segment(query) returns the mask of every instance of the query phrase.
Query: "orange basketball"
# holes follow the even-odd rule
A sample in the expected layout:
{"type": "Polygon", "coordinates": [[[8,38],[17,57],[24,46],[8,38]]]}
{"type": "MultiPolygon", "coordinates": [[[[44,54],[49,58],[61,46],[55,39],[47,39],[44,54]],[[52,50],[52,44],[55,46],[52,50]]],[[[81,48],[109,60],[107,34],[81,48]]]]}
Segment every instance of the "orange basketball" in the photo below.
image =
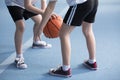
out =
{"type": "Polygon", "coordinates": [[[43,32],[46,37],[49,38],[55,38],[59,37],[59,33],[63,20],[61,16],[57,15],[54,16],[56,17],[51,16],[51,17],[44,28],[43,32]]]}

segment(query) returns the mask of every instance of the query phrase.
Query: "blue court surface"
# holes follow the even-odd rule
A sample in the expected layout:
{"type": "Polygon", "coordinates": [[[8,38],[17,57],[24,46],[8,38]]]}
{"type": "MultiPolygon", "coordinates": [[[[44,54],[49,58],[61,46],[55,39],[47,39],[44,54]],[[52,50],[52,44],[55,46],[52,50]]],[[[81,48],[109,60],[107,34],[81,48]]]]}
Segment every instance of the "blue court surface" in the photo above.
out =
{"type": "MultiPolygon", "coordinates": [[[[52,76],[48,74],[49,69],[55,67],[56,67],[61,64],[61,52],[60,47],[59,38],[54,39],[50,39],[46,38],[43,34],[42,39],[52,44],[53,47],[50,49],[32,49],[31,47],[33,40],[32,42],[33,30],[33,23],[30,19],[25,22],[26,28],[25,26],[25,31],[23,41],[23,49],[24,53],[25,61],[28,65],[28,69],[22,70],[16,68],[14,64],[15,55],[14,38],[15,27],[14,23],[11,18],[5,5],[4,0],[0,0],[0,51],[0,80],[120,80],[120,60],[119,62],[120,56],[120,0],[99,0],[99,6],[96,18],[96,23],[95,21],[93,29],[95,34],[97,46],[97,61],[99,69],[96,71],[92,71],[85,68],[82,64],[84,60],[88,58],[88,54],[86,46],[85,39],[82,32],[81,27],[77,27],[71,34],[71,40],[72,50],[71,59],[72,77],[70,78],[64,78],[52,76]]],[[[66,12],[68,7],[65,1],[61,0],[58,0],[55,10],[55,12],[63,17],[66,12]]]]}

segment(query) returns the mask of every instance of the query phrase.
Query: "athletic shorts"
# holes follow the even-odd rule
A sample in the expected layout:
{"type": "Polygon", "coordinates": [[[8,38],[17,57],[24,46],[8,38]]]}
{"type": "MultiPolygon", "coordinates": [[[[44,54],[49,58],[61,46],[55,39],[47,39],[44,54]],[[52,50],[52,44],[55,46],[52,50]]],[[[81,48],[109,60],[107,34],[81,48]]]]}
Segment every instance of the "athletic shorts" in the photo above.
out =
{"type": "Polygon", "coordinates": [[[80,26],[81,25],[83,21],[90,23],[93,23],[95,21],[95,17],[97,10],[98,4],[98,0],[87,0],[87,1],[81,4],[77,4],[73,6],[70,6],[64,18],[63,22],[71,26],[80,26]]]}
{"type": "Polygon", "coordinates": [[[17,6],[7,6],[7,7],[12,18],[14,22],[18,20],[20,20],[24,18],[26,20],[34,16],[39,15],[37,14],[36,14],[27,10],[17,6]]]}

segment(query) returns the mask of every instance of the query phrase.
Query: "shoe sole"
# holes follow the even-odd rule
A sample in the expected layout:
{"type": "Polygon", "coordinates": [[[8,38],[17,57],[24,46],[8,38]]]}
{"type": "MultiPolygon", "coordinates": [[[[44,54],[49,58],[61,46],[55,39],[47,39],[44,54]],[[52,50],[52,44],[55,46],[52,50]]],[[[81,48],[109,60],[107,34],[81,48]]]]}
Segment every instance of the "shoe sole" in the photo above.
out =
{"type": "Polygon", "coordinates": [[[44,49],[51,48],[53,46],[50,44],[48,44],[44,46],[40,45],[42,46],[32,46],[33,49],[41,48],[44,49]]]}
{"type": "Polygon", "coordinates": [[[97,70],[99,68],[92,68],[85,63],[83,63],[84,66],[91,70],[97,70]]]}
{"type": "Polygon", "coordinates": [[[27,69],[28,67],[25,63],[26,67],[21,67],[17,66],[17,61],[15,59],[14,63],[16,67],[16,68],[21,69],[27,69]]]}
{"type": "Polygon", "coordinates": [[[53,76],[62,77],[68,78],[72,76],[73,75],[65,75],[55,74],[50,71],[49,70],[49,74],[53,76]]]}

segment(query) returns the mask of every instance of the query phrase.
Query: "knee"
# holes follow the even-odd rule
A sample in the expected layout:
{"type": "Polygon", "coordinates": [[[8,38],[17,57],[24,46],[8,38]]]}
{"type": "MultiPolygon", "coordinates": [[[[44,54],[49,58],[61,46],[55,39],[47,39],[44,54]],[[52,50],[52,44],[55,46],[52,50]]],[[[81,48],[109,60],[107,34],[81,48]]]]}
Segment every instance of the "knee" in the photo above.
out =
{"type": "Polygon", "coordinates": [[[34,23],[35,26],[39,26],[41,22],[40,20],[36,21],[34,23]]]}
{"type": "Polygon", "coordinates": [[[73,29],[67,26],[69,25],[63,24],[60,30],[59,35],[60,39],[68,39],[70,36],[70,34],[72,30],[73,29]]]}
{"type": "Polygon", "coordinates": [[[33,18],[34,24],[34,25],[39,26],[42,20],[42,16],[40,15],[38,16],[36,16],[34,20],[33,18]],[[37,18],[36,19],[36,17],[37,17],[37,18]]]}
{"type": "Polygon", "coordinates": [[[66,36],[64,32],[60,30],[59,35],[60,39],[65,38],[65,36],[66,36]]]}
{"type": "Polygon", "coordinates": [[[24,26],[25,26],[23,22],[18,21],[17,23],[16,21],[16,31],[22,33],[24,32],[24,26]]]}
{"type": "Polygon", "coordinates": [[[21,32],[19,33],[24,33],[24,26],[20,26],[18,27],[17,27],[16,31],[21,32]]]}
{"type": "Polygon", "coordinates": [[[83,22],[82,25],[82,31],[85,37],[90,36],[92,34],[93,34],[92,28],[92,24],[91,23],[83,22]]]}
{"type": "Polygon", "coordinates": [[[83,29],[82,31],[85,37],[89,37],[92,33],[92,31],[90,30],[85,30],[83,29]]]}
{"type": "Polygon", "coordinates": [[[62,37],[64,37],[64,35],[61,31],[60,29],[59,36],[60,40],[62,37]]]}
{"type": "Polygon", "coordinates": [[[69,36],[70,35],[66,32],[61,30],[59,33],[59,38],[62,39],[67,39],[69,36]]]}

